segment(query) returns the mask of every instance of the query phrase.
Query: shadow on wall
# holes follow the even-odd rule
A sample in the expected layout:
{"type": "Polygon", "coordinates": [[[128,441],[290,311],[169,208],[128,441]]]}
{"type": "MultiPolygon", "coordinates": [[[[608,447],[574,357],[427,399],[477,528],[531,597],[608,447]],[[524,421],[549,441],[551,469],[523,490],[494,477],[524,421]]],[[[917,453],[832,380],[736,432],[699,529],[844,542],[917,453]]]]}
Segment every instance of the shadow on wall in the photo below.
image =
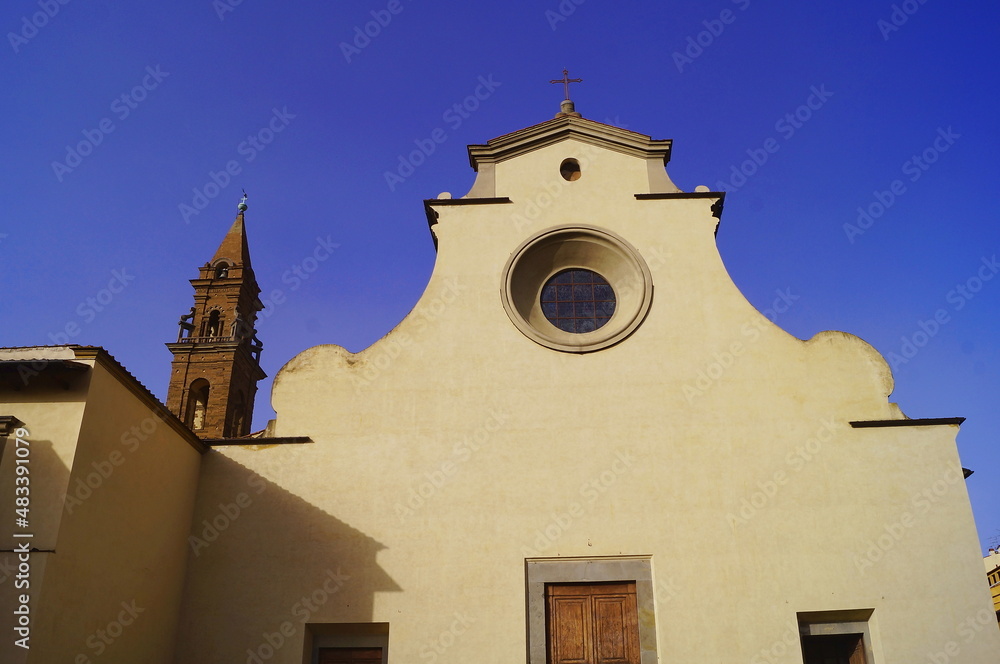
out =
{"type": "Polygon", "coordinates": [[[7,441],[0,463],[0,492],[5,506],[9,506],[10,522],[15,527],[7,531],[0,555],[0,608],[0,634],[11,635],[0,644],[0,661],[7,662],[23,661],[24,651],[14,645],[18,616],[13,611],[20,606],[18,596],[30,592],[32,599],[32,610],[37,612],[45,565],[56,542],[63,506],[63,495],[70,477],[70,470],[56,452],[51,440],[30,439],[30,505],[28,527],[22,528],[14,524],[15,510],[15,437],[12,433],[7,441]],[[29,554],[31,575],[26,579],[24,573],[18,581],[19,554],[11,551],[25,545],[34,550],[29,554]],[[26,532],[35,535],[30,539],[13,539],[12,532],[26,532]]]}
{"type": "Polygon", "coordinates": [[[204,456],[190,543],[191,547],[184,602],[177,641],[176,661],[270,662],[303,662],[303,643],[308,643],[307,626],[337,623],[366,623],[372,620],[375,593],[402,590],[376,563],[376,555],[385,546],[216,450],[204,456]]]}
{"type": "MultiPolygon", "coordinates": [[[[32,547],[53,548],[64,508],[64,495],[73,491],[75,487],[67,485],[70,480],[70,470],[55,450],[51,440],[29,438],[30,446],[29,466],[30,470],[29,494],[30,498],[29,525],[25,528],[15,527],[12,532],[24,531],[34,533],[32,547]]],[[[5,471],[2,485],[9,488],[4,496],[4,503],[10,506],[10,517],[14,519],[15,498],[15,437],[11,435],[4,453],[5,457],[0,463],[5,471]]]]}

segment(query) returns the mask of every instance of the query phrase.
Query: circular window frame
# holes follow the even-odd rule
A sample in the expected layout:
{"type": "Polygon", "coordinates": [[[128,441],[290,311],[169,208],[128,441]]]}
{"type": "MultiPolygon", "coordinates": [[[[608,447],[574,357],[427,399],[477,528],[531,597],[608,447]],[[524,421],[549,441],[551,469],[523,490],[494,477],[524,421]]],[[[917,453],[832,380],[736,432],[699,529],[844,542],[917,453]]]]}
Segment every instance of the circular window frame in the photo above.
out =
{"type": "Polygon", "coordinates": [[[580,353],[597,351],[618,343],[630,335],[642,323],[651,305],[653,289],[649,268],[637,250],[617,234],[590,225],[568,225],[548,229],[523,242],[512,254],[504,267],[501,294],[504,310],[517,329],[536,343],[558,351],[580,353]],[[541,289],[555,274],[568,269],[582,269],[594,271],[608,281],[616,296],[616,311],[607,323],[595,330],[583,333],[566,332],[553,325],[544,315],[540,301],[541,289]]]}
{"type": "Polygon", "coordinates": [[[579,180],[582,176],[582,170],[579,161],[574,158],[567,158],[562,161],[559,168],[561,177],[568,182],[574,182],[579,180]]]}

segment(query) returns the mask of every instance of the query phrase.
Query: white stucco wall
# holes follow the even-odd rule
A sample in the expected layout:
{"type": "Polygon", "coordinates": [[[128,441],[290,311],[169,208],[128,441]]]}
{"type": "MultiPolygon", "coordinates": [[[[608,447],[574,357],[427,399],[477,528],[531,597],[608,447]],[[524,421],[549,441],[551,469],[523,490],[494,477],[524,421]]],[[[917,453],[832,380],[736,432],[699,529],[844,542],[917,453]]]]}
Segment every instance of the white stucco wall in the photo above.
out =
{"type": "Polygon", "coordinates": [[[961,653],[949,661],[976,664],[994,661],[1000,640],[995,624],[966,638],[959,625],[990,606],[982,584],[974,526],[951,425],[857,429],[850,421],[903,419],[888,397],[893,382],[886,362],[862,340],[837,331],[805,341],[794,339],[754,310],[728,276],[715,246],[712,198],[635,199],[648,191],[645,160],[569,139],[496,164],[496,195],[513,203],[437,206],[438,260],[425,292],[407,318],[375,345],[354,355],[335,345],[310,348],[292,359],[275,378],[272,398],[278,436],[310,436],[314,444],[222,447],[206,457],[195,519],[197,535],[243,494],[241,513],[192,557],[177,661],[303,662],[307,623],[388,623],[391,662],[522,662],[525,657],[525,558],[650,555],[656,595],[655,620],[661,662],[799,662],[796,612],[870,610],[874,664],[921,661],[954,640],[961,653]],[[517,331],[500,302],[504,265],[520,243],[549,227],[576,224],[604,227],[633,245],[650,269],[654,291],[648,316],[632,335],[611,348],[584,354],[554,352],[517,331]],[[559,177],[559,163],[570,156],[582,161],[582,178],[569,184],[559,177]]]}
{"type": "MultiPolygon", "coordinates": [[[[162,420],[152,398],[103,353],[60,348],[43,351],[49,358],[70,360],[88,368],[81,372],[44,371],[18,391],[4,391],[0,400],[0,413],[16,415],[30,432],[31,546],[39,551],[30,554],[31,632],[28,651],[15,647],[8,628],[0,645],[0,662],[95,664],[99,663],[172,662],[188,551],[186,539],[190,529],[201,455],[187,435],[162,420]]],[[[0,494],[13,519],[13,448],[9,444],[0,467],[0,494]]],[[[31,351],[0,351],[1,359],[24,359],[31,351]]],[[[6,593],[2,598],[5,622],[15,604],[6,593]]],[[[8,594],[15,578],[6,574],[0,587],[8,594]]],[[[1,564],[17,564],[13,554],[6,554],[1,564]]],[[[18,543],[7,539],[15,529],[6,529],[4,541],[18,543]]]]}

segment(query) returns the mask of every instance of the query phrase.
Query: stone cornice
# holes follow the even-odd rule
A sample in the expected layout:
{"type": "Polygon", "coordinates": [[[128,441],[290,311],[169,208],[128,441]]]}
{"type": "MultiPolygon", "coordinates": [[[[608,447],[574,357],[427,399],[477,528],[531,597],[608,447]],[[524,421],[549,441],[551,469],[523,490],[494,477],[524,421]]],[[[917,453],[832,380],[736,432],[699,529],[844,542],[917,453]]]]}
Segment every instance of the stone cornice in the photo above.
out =
{"type": "Polygon", "coordinates": [[[850,425],[854,428],[902,427],[907,426],[926,426],[949,425],[960,425],[967,419],[963,417],[953,417],[951,418],[931,418],[909,419],[875,420],[855,421],[851,421],[850,425]]]}
{"type": "Polygon", "coordinates": [[[485,144],[467,146],[471,167],[478,172],[480,163],[494,163],[507,160],[568,138],[641,158],[662,160],[665,165],[669,160],[672,144],[671,139],[655,140],[646,135],[583,118],[560,117],[508,134],[490,140],[485,144]]]}

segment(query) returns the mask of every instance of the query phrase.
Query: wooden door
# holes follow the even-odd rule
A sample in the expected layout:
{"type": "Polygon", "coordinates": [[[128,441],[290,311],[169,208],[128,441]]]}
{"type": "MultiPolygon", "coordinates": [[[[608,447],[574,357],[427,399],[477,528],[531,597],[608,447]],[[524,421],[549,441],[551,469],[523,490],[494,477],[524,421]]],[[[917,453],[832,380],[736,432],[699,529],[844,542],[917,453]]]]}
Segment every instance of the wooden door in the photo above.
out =
{"type": "Polygon", "coordinates": [[[319,648],[319,664],[382,664],[382,648],[377,647],[373,648],[319,648]]]}
{"type": "Polygon", "coordinates": [[[548,652],[548,664],[639,664],[639,644],[636,591],[634,581],[592,584],[550,584],[546,587],[548,652]]]}
{"type": "Polygon", "coordinates": [[[866,664],[863,639],[863,634],[844,634],[840,635],[815,635],[803,637],[803,655],[805,664],[866,664]]]}

